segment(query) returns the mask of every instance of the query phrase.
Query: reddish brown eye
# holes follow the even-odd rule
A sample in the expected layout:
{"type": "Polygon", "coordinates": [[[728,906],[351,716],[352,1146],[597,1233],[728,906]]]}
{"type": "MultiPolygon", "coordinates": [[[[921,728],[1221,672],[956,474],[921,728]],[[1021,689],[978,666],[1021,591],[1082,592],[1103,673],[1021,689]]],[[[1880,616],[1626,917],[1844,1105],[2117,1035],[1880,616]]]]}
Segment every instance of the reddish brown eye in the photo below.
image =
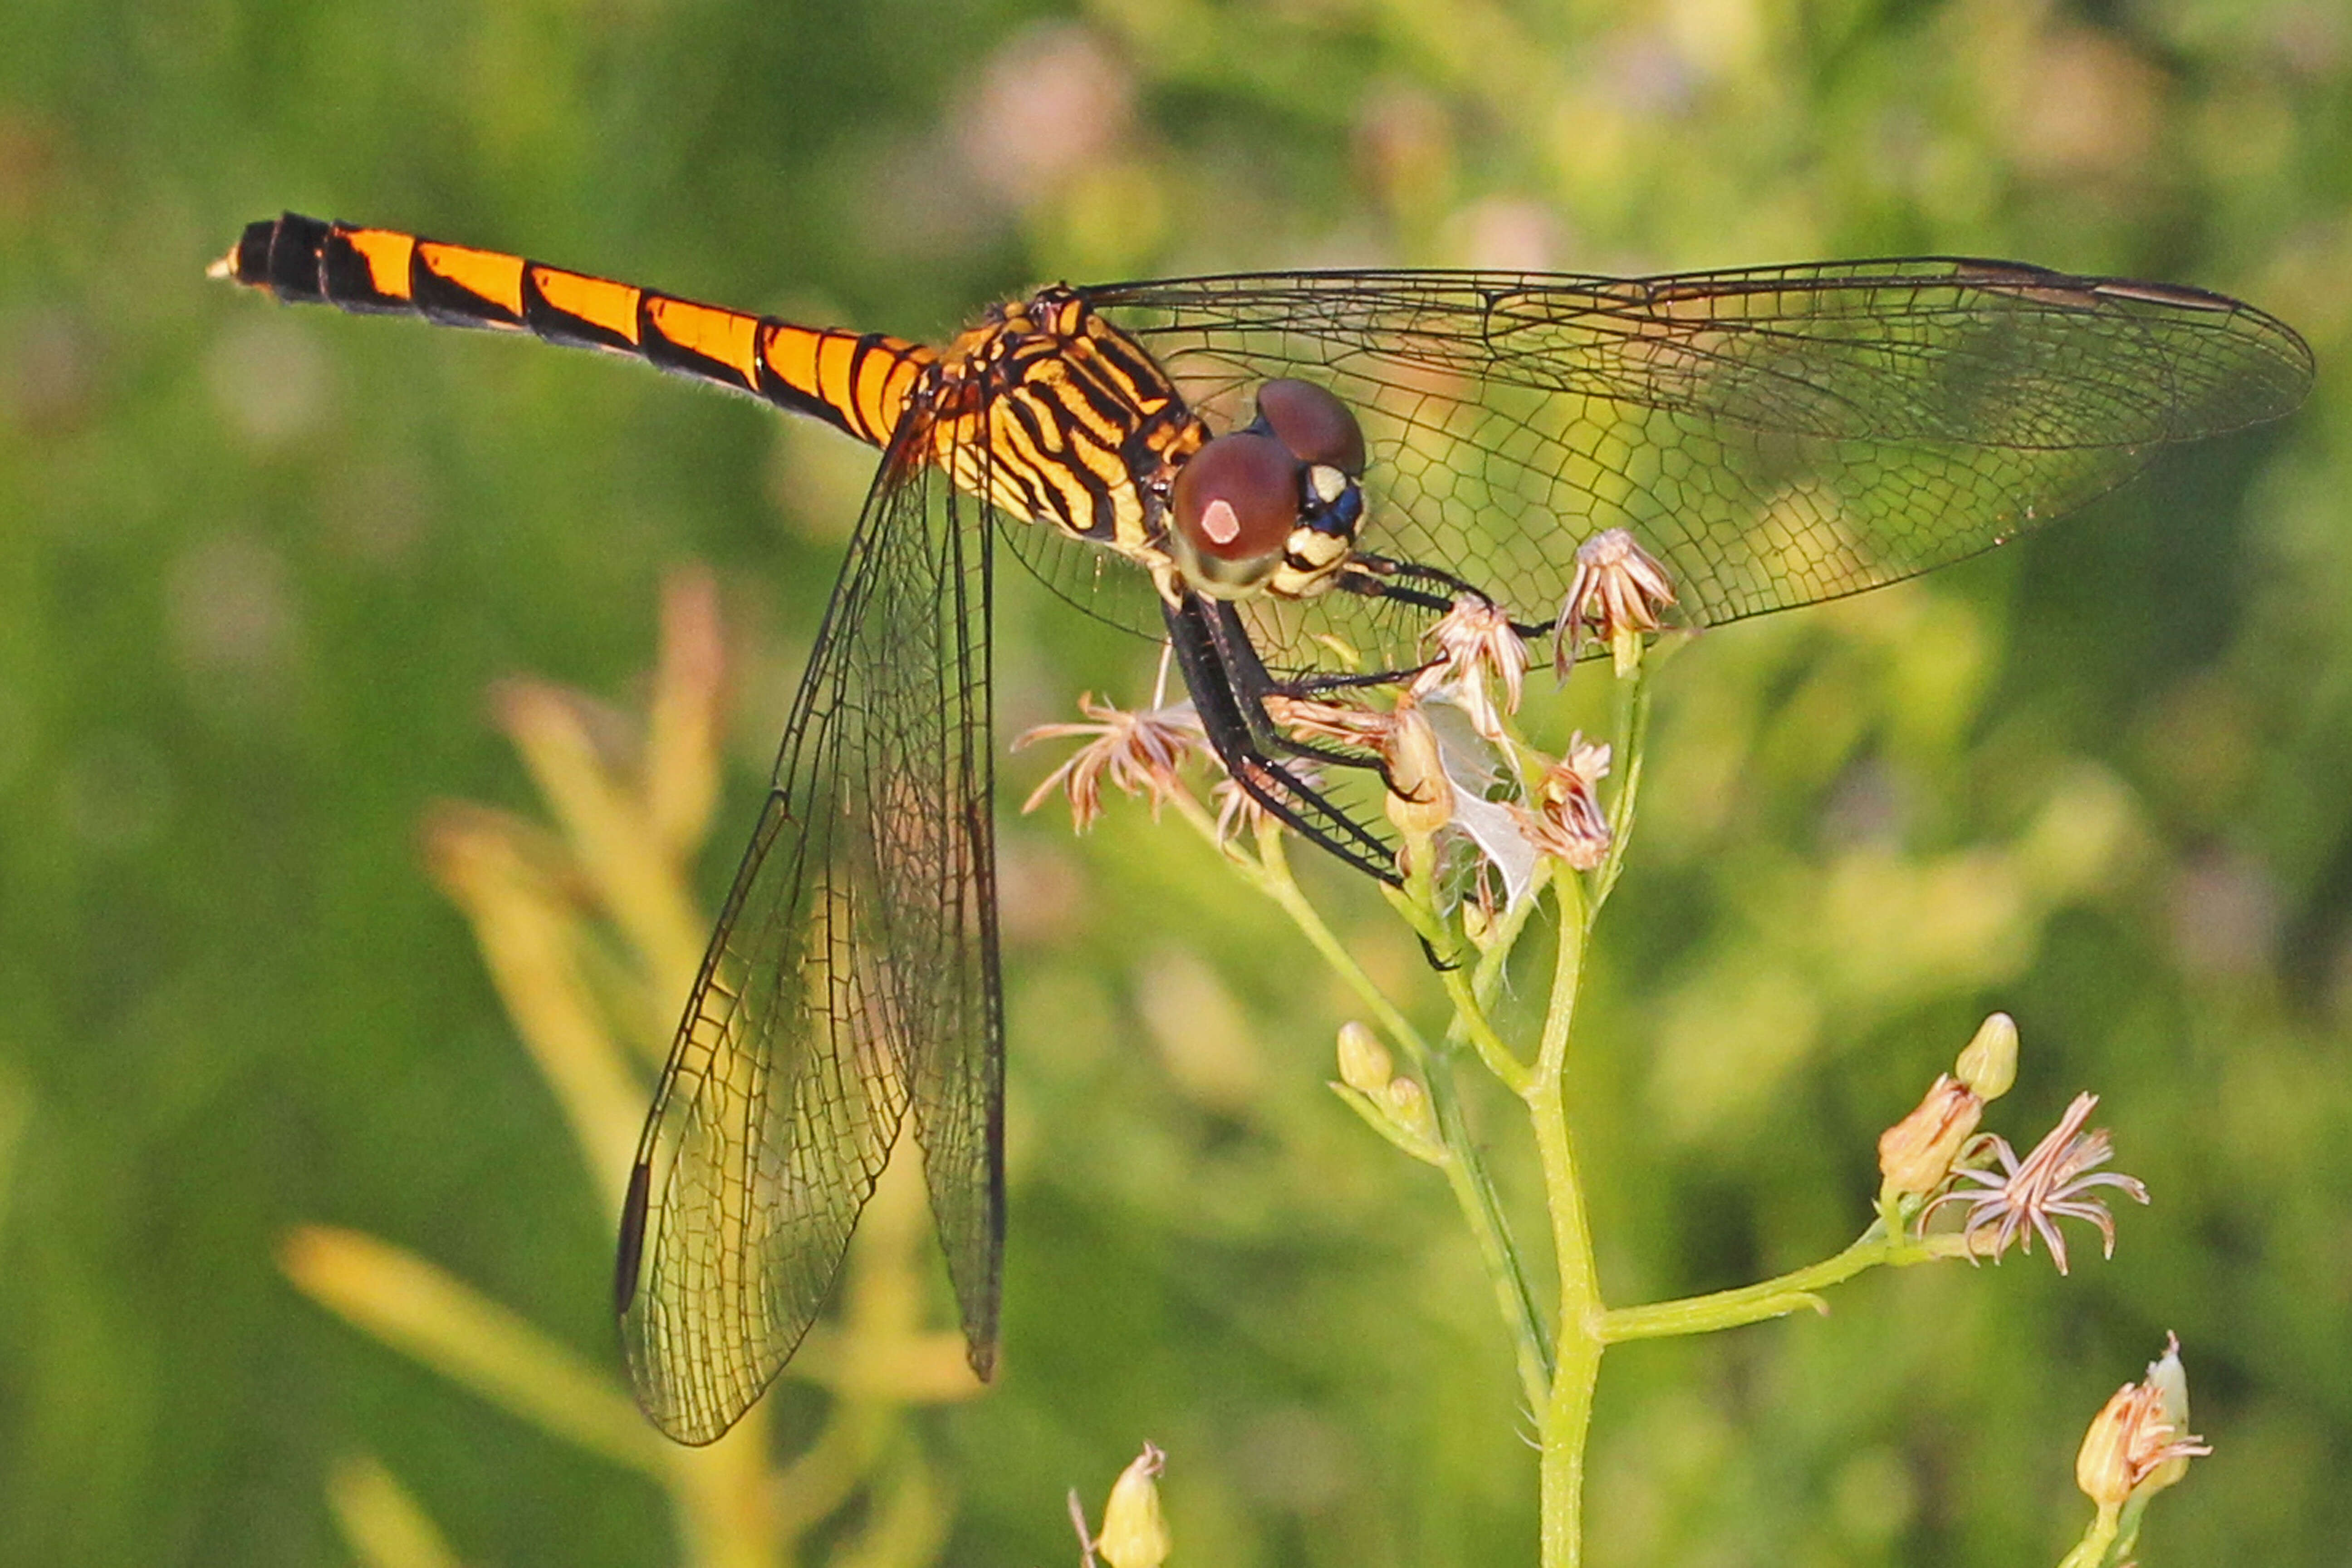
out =
{"type": "Polygon", "coordinates": [[[1349,477],[1360,477],[1366,465],[1366,444],[1360,426],[1349,408],[1327,388],[1307,382],[1288,378],[1268,381],[1259,387],[1256,399],[1259,423],[1304,464],[1332,466],[1349,477]]]}
{"type": "Polygon", "coordinates": [[[1301,501],[1301,463],[1274,437],[1245,432],[1213,438],[1188,461],[1177,476],[1172,495],[1171,540],[1185,576],[1203,592],[1224,596],[1254,587],[1280,563],[1289,533],[1298,521],[1301,501]]]}

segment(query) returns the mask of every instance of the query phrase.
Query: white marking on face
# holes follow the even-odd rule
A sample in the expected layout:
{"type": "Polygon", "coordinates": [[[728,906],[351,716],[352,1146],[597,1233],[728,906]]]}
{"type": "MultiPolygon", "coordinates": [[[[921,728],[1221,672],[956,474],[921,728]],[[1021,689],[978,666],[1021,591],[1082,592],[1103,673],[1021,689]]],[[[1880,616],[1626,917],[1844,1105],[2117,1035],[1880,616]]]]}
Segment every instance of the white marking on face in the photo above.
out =
{"type": "Polygon", "coordinates": [[[1337,501],[1347,489],[1347,476],[1338,468],[1327,465],[1316,465],[1309,471],[1309,480],[1314,492],[1322,502],[1328,505],[1337,501]]]}
{"type": "Polygon", "coordinates": [[[1209,541],[1217,545],[1230,544],[1238,537],[1241,531],[1240,521],[1233,505],[1223,498],[1211,501],[1203,510],[1200,525],[1202,532],[1209,541]]]}

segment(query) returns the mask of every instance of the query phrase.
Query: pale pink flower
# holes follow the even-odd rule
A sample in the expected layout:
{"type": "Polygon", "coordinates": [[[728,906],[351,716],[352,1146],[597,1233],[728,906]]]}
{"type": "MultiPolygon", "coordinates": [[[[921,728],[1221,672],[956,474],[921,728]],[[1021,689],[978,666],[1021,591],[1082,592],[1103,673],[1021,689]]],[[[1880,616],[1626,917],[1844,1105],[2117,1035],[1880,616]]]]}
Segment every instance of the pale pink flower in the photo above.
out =
{"type": "Polygon", "coordinates": [[[1582,639],[1588,633],[1602,643],[1612,643],[1621,631],[1654,632],[1662,626],[1659,611],[1676,603],[1673,584],[1662,564],[1642,549],[1630,531],[1620,528],[1605,530],[1583,542],[1576,552],[1577,568],[1562,608],[1555,641],[1555,667],[1562,673],[1580,656],[1582,639]]]}
{"type": "Polygon", "coordinates": [[[2015,1243],[2030,1254],[2033,1236],[2040,1235],[2062,1275],[2069,1269],[2066,1247],[2055,1220],[2068,1216],[2094,1224],[2102,1235],[2105,1255],[2111,1257],[2116,1241],[2113,1217],[2103,1201],[2088,1194],[2102,1187],[2117,1189],[2145,1205],[2150,1199],[2144,1184],[2130,1175],[2098,1169],[2114,1157],[2108,1133],[2103,1129],[2084,1133],[2081,1130],[2098,1098],[2086,1092],[2076,1097],[2058,1125],[2021,1161],[2006,1142],[1994,1135],[1981,1143],[1998,1162],[1999,1169],[1963,1167],[1953,1172],[1954,1187],[1929,1204],[1928,1214],[1948,1203],[1960,1204],[1966,1211],[1961,1231],[1973,1254],[2000,1258],[2015,1243]]]}
{"type": "Polygon", "coordinates": [[[1176,771],[1188,755],[1205,748],[1200,721],[1188,702],[1140,712],[1129,712],[1094,700],[1089,692],[1078,700],[1085,721],[1042,724],[1024,732],[1012,742],[1014,751],[1043,741],[1086,736],[1088,741],[1048,775],[1022,805],[1024,814],[1035,810],[1057,787],[1065,790],[1071,804],[1075,828],[1083,832],[1101,815],[1100,787],[1106,782],[1127,794],[1149,798],[1154,812],[1181,786],[1176,771]]]}
{"type": "Polygon", "coordinates": [[[1611,747],[1588,742],[1580,733],[1572,736],[1568,754],[1548,771],[1538,788],[1538,809],[1509,807],[1523,835],[1541,852],[1580,870],[1594,869],[1603,861],[1611,841],[1611,827],[1597,797],[1597,785],[1611,769],[1611,747]]]}

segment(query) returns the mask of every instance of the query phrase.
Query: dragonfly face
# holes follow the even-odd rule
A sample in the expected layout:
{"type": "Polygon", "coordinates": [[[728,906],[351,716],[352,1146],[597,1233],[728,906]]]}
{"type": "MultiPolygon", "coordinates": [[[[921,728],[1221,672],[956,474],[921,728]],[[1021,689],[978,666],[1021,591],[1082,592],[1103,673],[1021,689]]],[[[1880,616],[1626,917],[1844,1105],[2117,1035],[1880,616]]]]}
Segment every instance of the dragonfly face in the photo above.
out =
{"type": "Polygon", "coordinates": [[[1388,271],[1243,275],[1048,289],[1001,307],[944,348],[731,311],[499,253],[288,215],[251,225],[215,273],[289,300],[519,333],[631,357],[826,421],[884,454],[782,744],[771,790],[676,1035],[627,1189],[615,1282],[622,1338],[640,1404],[667,1434],[698,1444],[725,1432],[784,1366],[829,1295],[859,1213],[903,1129],[913,1128],[976,1371],[993,1367],[1003,1228],[1003,1010],[994,910],[988,647],[992,546],[1001,542],[1080,608],[1170,643],[1219,759],[1275,816],[1370,875],[1395,877],[1389,844],[1312,784],[1268,711],[1269,697],[1414,672],[1429,625],[1464,592],[1488,598],[1524,636],[1551,629],[1579,583],[1579,544],[1600,533],[1633,538],[1700,626],[1859,592],[1969,556],[2081,505],[2129,479],[2160,448],[2284,416],[2307,391],[2313,360],[2292,329],[2245,304],[2200,290],[1946,258],[1822,263],[1641,279],[1388,271]],[[1370,651],[1370,678],[1324,668],[1332,644],[1370,651]]]}
{"type": "Polygon", "coordinates": [[[1240,599],[1263,591],[1296,600],[1327,590],[1348,561],[1363,517],[1364,440],[1353,414],[1334,395],[1316,384],[1283,377],[1256,389],[1256,417],[1246,429],[1212,439],[1186,462],[1174,481],[1166,543],[1187,586],[1212,598],[1240,599]]]}

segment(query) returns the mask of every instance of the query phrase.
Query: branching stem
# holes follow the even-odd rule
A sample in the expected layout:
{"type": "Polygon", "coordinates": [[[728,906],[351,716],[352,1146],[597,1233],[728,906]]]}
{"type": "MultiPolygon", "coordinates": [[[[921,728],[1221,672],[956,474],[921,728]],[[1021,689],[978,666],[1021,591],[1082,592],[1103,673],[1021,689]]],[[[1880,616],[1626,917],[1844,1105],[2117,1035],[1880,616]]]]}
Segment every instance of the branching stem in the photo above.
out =
{"type": "MultiPolygon", "coordinates": [[[[1261,829],[1254,856],[1224,840],[1204,805],[1181,791],[1167,797],[1177,811],[1287,916],[1358,999],[1426,1089],[1433,1118],[1385,1126],[1382,1097],[1349,1087],[1345,1097],[1400,1149],[1442,1170],[1472,1233],[1513,1340],[1523,1392],[1536,1421],[1538,1452],[1540,1561],[1544,1568],[1576,1568],[1580,1560],[1586,1449],[1601,1355],[1614,1342],[1716,1331],[1826,1306],[1820,1292],[1870,1268],[1967,1255],[1962,1237],[1913,1237],[1899,1206],[1891,1204],[1859,1238],[1831,1258],[1747,1287],[1613,1310],[1603,1300],[1568,1110],[1570,1047],[1593,922],[1619,879],[1634,823],[1651,711],[1639,644],[1621,652],[1614,698],[1608,848],[1588,874],[1546,859],[1528,894],[1482,924],[1470,926],[1438,896],[1431,839],[1408,836],[1402,885],[1387,895],[1438,966],[1453,1015],[1443,1042],[1434,1045],[1375,984],[1294,880],[1278,828],[1261,829]],[[1469,1126],[1454,1067],[1471,1054],[1524,1106],[1539,1165],[1558,1283],[1549,1325],[1469,1126]],[[1513,949],[1547,890],[1559,923],[1547,1005],[1531,1060],[1506,1041],[1487,1008],[1505,983],[1513,949]]],[[[2117,1534],[2111,1521],[2102,1542],[2086,1542],[2061,1568],[2103,1568],[2117,1534]]],[[[1523,782],[1535,754],[1511,738],[1523,782]]]]}
{"type": "Polygon", "coordinates": [[[1309,901],[1291,874],[1282,839],[1277,832],[1261,833],[1254,860],[1222,841],[1214,820],[1199,802],[1181,794],[1171,803],[1198,832],[1226,853],[1238,873],[1284,911],[1421,1076],[1433,1103],[1444,1157],[1439,1165],[1474,1237],[1512,1340],[1525,1396],[1532,1408],[1540,1408],[1553,1382],[1551,1353],[1528,1273],[1510,1234],[1485,1161],[1466,1125],[1450,1053],[1433,1047],[1369,975],[1309,901]]]}

